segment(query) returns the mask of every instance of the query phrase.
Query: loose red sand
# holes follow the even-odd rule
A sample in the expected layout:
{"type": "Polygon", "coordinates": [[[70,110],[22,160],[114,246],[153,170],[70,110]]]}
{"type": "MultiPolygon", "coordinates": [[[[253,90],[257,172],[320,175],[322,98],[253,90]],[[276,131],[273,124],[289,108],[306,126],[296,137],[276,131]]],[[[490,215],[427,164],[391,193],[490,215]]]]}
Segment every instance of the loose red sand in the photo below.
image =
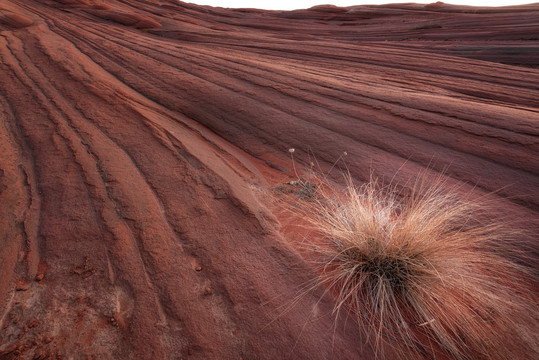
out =
{"type": "Polygon", "coordinates": [[[289,12],[211,8],[174,1],[128,0],[3,0],[0,11],[0,359],[373,359],[373,351],[363,344],[352,321],[331,316],[332,300],[319,289],[297,297],[315,274],[296,250],[298,237],[281,229],[287,223],[272,189],[294,177],[287,149],[296,148],[297,167],[308,167],[310,152],[326,170],[344,151],[351,174],[361,182],[373,173],[399,183],[427,168],[434,175],[443,171],[450,185],[461,180],[479,195],[495,191],[493,208],[525,220],[532,231],[539,232],[539,45],[537,23],[539,5],[489,9],[415,4],[340,8],[324,6],[289,12]]]}

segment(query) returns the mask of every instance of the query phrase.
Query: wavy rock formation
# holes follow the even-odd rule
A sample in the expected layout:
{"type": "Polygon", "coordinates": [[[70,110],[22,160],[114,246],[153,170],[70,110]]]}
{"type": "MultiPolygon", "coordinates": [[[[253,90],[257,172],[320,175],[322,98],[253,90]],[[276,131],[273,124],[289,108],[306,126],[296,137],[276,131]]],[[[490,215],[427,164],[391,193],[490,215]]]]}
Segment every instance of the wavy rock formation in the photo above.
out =
{"type": "Polygon", "coordinates": [[[283,221],[271,189],[294,176],[287,149],[295,148],[299,168],[307,165],[313,155],[325,170],[346,150],[349,172],[361,182],[372,172],[401,184],[422,170],[433,176],[442,171],[448,183],[463,182],[478,195],[494,192],[493,209],[525,219],[533,232],[539,230],[539,78],[538,5],[489,9],[448,6],[444,4],[338,7],[324,6],[290,12],[212,8],[169,0],[3,0],[0,11],[0,359],[108,358],[112,359],[373,359],[373,352],[359,339],[353,322],[332,317],[333,301],[320,290],[304,291],[314,272],[279,228],[283,221]]]}

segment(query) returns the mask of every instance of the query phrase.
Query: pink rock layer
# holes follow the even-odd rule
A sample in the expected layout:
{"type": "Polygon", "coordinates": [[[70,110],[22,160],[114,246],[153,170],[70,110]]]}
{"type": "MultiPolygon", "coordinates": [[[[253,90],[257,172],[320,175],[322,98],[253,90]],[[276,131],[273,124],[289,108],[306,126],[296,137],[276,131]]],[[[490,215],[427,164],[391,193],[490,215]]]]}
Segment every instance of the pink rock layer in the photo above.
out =
{"type": "Polygon", "coordinates": [[[494,210],[519,217],[537,235],[539,203],[539,85],[538,5],[501,8],[407,5],[338,7],[324,6],[292,12],[213,8],[172,1],[3,0],[0,12],[0,265],[0,359],[88,358],[116,359],[374,359],[373,351],[361,340],[353,321],[332,316],[333,300],[320,289],[304,292],[315,273],[279,230],[283,221],[271,191],[279,183],[295,179],[287,149],[295,148],[296,167],[306,169],[313,156],[325,170],[345,151],[347,168],[358,181],[367,180],[371,172],[400,184],[422,171],[433,177],[441,172],[449,185],[461,182],[479,196],[492,192],[494,210]]]}

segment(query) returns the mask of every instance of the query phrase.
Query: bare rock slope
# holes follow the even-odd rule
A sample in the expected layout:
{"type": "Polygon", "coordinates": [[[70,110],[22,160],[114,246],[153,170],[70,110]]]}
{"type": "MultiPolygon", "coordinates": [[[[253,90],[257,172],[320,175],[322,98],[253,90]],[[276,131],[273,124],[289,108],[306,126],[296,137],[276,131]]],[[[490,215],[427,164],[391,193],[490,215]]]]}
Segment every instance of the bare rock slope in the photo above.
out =
{"type": "Polygon", "coordinates": [[[324,6],[289,12],[211,8],[169,0],[3,0],[0,11],[0,359],[184,359],[372,359],[374,354],[358,337],[353,322],[331,316],[332,302],[320,289],[300,295],[314,273],[281,233],[271,188],[294,178],[287,150],[295,147],[299,167],[309,162],[308,151],[323,165],[331,164],[346,150],[348,167],[356,180],[366,180],[371,172],[400,183],[418,171],[443,172],[449,183],[462,181],[479,195],[494,192],[496,209],[526,219],[531,229],[537,231],[539,206],[539,5],[488,9],[449,6],[444,4],[338,7],[324,6]]]}

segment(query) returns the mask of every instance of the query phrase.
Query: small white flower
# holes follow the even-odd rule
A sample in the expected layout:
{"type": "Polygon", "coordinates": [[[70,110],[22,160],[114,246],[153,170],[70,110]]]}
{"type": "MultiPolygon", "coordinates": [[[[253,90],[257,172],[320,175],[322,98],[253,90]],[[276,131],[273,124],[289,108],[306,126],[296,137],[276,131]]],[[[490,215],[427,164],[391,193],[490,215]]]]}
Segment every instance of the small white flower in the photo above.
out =
{"type": "Polygon", "coordinates": [[[294,153],[295,151],[295,149],[294,148],[290,148],[289,151],[290,153],[294,153]]]}
{"type": "Polygon", "coordinates": [[[345,150],[343,153],[344,156],[347,156],[348,154],[345,150]]]}

